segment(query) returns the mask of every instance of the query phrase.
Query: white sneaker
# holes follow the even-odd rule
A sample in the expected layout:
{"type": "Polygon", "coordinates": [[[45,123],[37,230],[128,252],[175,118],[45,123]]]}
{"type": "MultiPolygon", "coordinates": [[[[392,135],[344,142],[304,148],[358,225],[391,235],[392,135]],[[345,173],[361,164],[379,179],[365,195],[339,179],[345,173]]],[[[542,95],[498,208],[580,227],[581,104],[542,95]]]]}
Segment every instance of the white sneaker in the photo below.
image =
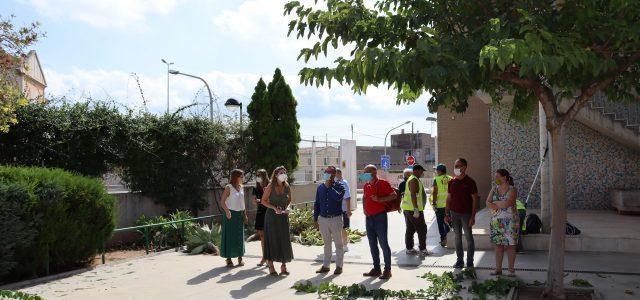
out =
{"type": "Polygon", "coordinates": [[[416,250],[412,248],[413,249],[406,249],[405,252],[407,255],[415,255],[419,253],[418,250],[416,250]]]}

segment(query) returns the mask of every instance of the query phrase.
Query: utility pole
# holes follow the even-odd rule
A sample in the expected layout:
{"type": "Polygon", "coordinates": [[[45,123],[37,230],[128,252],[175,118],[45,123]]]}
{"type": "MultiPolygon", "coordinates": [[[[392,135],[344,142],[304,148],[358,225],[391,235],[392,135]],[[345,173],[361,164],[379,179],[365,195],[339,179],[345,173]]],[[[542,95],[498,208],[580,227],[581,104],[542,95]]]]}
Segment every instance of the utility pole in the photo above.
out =
{"type": "Polygon", "coordinates": [[[312,182],[316,183],[316,178],[317,162],[316,149],[316,145],[315,136],[313,136],[312,141],[311,165],[312,165],[312,182]]]}
{"type": "Polygon", "coordinates": [[[351,125],[351,135],[353,141],[354,139],[354,131],[353,122],[351,125]]]}
{"type": "Polygon", "coordinates": [[[164,59],[161,59],[162,62],[167,65],[167,110],[166,112],[168,115],[169,111],[169,92],[170,74],[170,66],[174,64],[173,62],[168,62],[164,59]]]}
{"type": "Polygon", "coordinates": [[[413,156],[414,142],[414,122],[411,122],[411,132],[410,141],[411,145],[410,154],[411,155],[413,156]]]}

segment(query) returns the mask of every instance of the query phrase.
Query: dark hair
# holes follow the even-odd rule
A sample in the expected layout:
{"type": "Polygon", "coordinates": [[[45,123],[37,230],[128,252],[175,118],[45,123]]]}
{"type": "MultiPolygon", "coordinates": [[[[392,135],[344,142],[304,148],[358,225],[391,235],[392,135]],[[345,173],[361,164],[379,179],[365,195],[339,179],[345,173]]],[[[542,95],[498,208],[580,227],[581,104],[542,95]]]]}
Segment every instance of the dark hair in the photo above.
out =
{"type": "Polygon", "coordinates": [[[236,185],[238,178],[244,175],[244,173],[242,170],[238,169],[235,169],[231,171],[230,180],[230,184],[234,186],[235,188],[239,188],[239,186],[236,186],[236,185]]]}
{"type": "Polygon", "coordinates": [[[461,162],[462,165],[463,163],[463,166],[467,166],[467,160],[463,158],[458,158],[457,160],[461,162]]]}
{"type": "Polygon", "coordinates": [[[514,182],[513,178],[510,174],[506,169],[499,169],[495,172],[497,173],[504,177],[506,177],[507,181],[509,185],[514,186],[514,182]]]}
{"type": "Polygon", "coordinates": [[[256,175],[262,179],[262,183],[260,183],[256,182],[256,186],[260,188],[263,188],[269,185],[269,181],[270,183],[267,173],[268,172],[264,169],[258,169],[256,175]]]}
{"type": "Polygon", "coordinates": [[[413,170],[416,171],[425,171],[424,167],[421,165],[417,164],[413,166],[413,170]]]}
{"type": "MultiPolygon", "coordinates": [[[[280,166],[278,167],[277,167],[273,170],[270,181],[276,185],[279,183],[277,179],[277,176],[280,171],[284,171],[286,174],[287,170],[284,166],[280,166]]],[[[286,181],[285,180],[283,184],[286,186],[289,186],[288,182],[286,181]]]]}

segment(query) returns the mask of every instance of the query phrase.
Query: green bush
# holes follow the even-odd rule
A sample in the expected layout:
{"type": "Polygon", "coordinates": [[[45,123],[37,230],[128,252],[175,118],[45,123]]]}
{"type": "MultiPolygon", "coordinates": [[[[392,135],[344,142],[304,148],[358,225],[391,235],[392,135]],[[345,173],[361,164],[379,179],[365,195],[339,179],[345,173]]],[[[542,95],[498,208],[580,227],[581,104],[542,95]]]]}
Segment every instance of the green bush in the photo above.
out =
{"type": "Polygon", "coordinates": [[[43,298],[39,296],[35,295],[33,295],[18,291],[0,290],[0,299],[7,299],[28,300],[43,300],[43,298]]]}
{"type": "Polygon", "coordinates": [[[116,199],[108,195],[100,181],[77,175],[58,169],[50,169],[30,167],[22,168],[0,166],[0,205],[3,209],[0,218],[0,227],[7,231],[8,240],[3,233],[3,240],[16,245],[0,251],[0,260],[10,266],[6,275],[0,276],[0,280],[16,280],[45,274],[47,264],[51,273],[64,271],[86,265],[104,245],[110,236],[115,226],[114,211],[116,199]],[[20,236],[33,237],[29,242],[15,240],[20,236]]]}
{"type": "MultiPolygon", "coordinates": [[[[167,224],[147,228],[148,235],[151,248],[157,251],[168,248],[178,246],[185,241],[185,237],[198,226],[194,221],[184,221],[186,222],[167,224]]],[[[134,226],[140,226],[164,223],[189,219],[193,218],[190,212],[178,210],[168,216],[169,218],[162,216],[157,216],[153,218],[148,218],[144,215],[141,215],[135,222],[134,226]]],[[[139,242],[144,245],[144,230],[141,229],[137,231],[141,234],[139,242]]]]}

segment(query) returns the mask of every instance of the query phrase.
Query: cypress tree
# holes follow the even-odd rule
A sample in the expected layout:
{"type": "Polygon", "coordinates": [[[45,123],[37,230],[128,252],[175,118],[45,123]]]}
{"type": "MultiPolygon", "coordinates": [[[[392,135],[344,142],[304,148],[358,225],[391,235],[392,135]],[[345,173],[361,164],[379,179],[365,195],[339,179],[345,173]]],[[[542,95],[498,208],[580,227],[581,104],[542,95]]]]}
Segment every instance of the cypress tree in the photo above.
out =
{"type": "Polygon", "coordinates": [[[283,164],[291,174],[298,164],[298,145],[300,141],[299,126],[296,115],[296,109],[297,103],[289,86],[286,82],[280,70],[276,69],[272,80],[267,87],[262,78],[257,82],[251,102],[247,108],[250,120],[248,131],[252,138],[248,145],[248,156],[256,168],[263,168],[270,172],[276,167],[283,164]]]}

